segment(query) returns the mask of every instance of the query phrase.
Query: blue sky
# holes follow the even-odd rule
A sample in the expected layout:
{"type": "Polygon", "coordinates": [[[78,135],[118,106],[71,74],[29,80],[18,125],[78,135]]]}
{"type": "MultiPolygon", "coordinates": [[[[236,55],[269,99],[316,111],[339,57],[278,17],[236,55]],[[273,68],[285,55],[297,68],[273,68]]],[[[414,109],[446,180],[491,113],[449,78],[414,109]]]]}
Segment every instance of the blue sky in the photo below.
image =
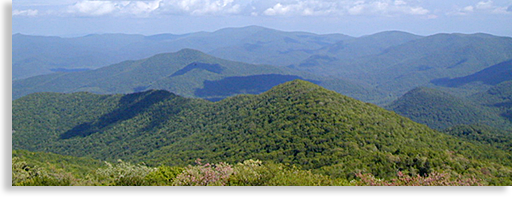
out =
{"type": "Polygon", "coordinates": [[[88,0],[13,0],[12,11],[13,33],[40,35],[75,36],[95,33],[128,33],[148,35],[162,33],[173,33],[177,34],[200,31],[213,31],[227,27],[238,27],[256,25],[287,31],[305,31],[317,33],[341,33],[353,36],[359,36],[389,30],[400,30],[422,35],[429,35],[437,33],[470,33],[481,32],[512,37],[512,0],[150,0],[128,1],[112,0],[108,1],[88,0]]]}

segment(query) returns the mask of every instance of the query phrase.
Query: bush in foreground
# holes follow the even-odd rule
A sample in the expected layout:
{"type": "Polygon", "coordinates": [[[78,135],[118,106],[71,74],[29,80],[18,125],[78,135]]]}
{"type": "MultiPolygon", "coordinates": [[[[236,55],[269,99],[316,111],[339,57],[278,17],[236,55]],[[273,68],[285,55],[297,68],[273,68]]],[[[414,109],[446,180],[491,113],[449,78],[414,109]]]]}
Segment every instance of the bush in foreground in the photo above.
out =
{"type": "Polygon", "coordinates": [[[334,178],[327,175],[319,174],[293,166],[289,166],[251,159],[234,165],[222,162],[218,163],[203,163],[200,159],[196,160],[196,165],[191,165],[184,167],[161,166],[156,168],[149,167],[143,164],[133,164],[121,161],[115,164],[105,163],[105,167],[99,168],[82,178],[75,178],[70,172],[54,169],[47,170],[32,166],[13,156],[12,167],[12,185],[31,186],[67,186],[71,185],[128,186],[479,186],[484,185],[483,180],[470,176],[453,176],[447,173],[437,172],[432,172],[428,175],[422,176],[418,175],[414,176],[405,175],[398,171],[397,177],[390,179],[380,179],[369,173],[357,173],[355,179],[349,181],[342,178],[334,178]]]}

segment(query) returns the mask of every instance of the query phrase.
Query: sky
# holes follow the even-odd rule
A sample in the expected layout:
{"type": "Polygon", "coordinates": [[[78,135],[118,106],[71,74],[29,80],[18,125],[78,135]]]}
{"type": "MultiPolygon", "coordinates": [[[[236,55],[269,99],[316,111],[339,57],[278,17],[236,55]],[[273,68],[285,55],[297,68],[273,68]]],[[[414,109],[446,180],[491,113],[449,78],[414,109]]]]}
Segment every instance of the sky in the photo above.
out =
{"type": "Polygon", "coordinates": [[[147,0],[129,1],[111,0],[107,1],[91,0],[12,0],[12,32],[34,35],[75,36],[97,33],[124,33],[149,35],[163,33],[179,34],[202,31],[213,31],[228,27],[240,27],[256,25],[286,31],[303,31],[321,34],[340,33],[352,36],[361,36],[389,30],[399,30],[421,35],[430,35],[438,33],[487,33],[502,36],[512,36],[512,0],[147,0]]]}

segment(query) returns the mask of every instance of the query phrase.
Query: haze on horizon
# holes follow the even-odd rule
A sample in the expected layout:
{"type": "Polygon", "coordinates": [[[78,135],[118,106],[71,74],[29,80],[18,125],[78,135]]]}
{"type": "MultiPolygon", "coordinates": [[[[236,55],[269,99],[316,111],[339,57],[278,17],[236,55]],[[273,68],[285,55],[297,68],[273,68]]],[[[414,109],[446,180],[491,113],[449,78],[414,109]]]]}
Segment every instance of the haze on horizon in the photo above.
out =
{"type": "Polygon", "coordinates": [[[396,30],[421,35],[429,35],[439,33],[486,33],[502,36],[512,36],[512,0],[432,0],[428,1],[424,0],[149,0],[127,1],[112,0],[108,1],[86,0],[14,0],[12,6],[12,32],[32,35],[79,36],[95,33],[120,33],[152,35],[162,33],[181,34],[202,31],[212,31],[229,27],[241,27],[255,25],[285,31],[303,31],[321,34],[340,33],[352,36],[361,36],[383,31],[396,30]]]}

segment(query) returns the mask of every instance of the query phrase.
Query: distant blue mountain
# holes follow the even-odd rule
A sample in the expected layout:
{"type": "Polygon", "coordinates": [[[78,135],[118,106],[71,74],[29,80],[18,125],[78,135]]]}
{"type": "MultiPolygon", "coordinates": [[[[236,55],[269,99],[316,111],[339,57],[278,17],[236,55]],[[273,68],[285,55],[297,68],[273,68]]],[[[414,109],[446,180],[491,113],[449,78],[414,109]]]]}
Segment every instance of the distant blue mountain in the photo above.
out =
{"type": "Polygon", "coordinates": [[[497,64],[482,70],[478,72],[467,76],[449,79],[449,78],[436,79],[431,81],[435,85],[451,87],[457,87],[473,82],[481,82],[488,85],[496,85],[502,82],[512,80],[512,59],[504,62],[497,64]]]}

